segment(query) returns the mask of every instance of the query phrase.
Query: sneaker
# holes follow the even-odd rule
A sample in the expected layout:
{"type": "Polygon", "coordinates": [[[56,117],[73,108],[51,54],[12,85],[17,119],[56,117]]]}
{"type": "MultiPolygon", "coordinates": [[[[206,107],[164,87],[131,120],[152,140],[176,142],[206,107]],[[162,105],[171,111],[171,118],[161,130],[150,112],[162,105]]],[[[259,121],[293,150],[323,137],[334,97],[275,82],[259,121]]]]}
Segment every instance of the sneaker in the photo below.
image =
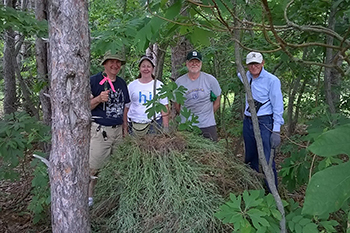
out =
{"type": "Polygon", "coordinates": [[[93,197],[89,197],[88,200],[88,205],[90,208],[93,204],[93,197]]]}

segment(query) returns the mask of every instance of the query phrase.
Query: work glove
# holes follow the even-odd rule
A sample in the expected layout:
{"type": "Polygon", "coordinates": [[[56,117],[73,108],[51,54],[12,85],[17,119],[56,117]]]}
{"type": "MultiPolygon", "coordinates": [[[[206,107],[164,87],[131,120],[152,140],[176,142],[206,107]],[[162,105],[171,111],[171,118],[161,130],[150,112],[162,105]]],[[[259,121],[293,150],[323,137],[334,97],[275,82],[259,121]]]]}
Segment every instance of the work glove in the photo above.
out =
{"type": "Polygon", "coordinates": [[[275,131],[273,132],[272,133],[270,138],[271,148],[273,148],[274,149],[278,147],[281,142],[280,133],[281,132],[277,132],[275,131]]]}

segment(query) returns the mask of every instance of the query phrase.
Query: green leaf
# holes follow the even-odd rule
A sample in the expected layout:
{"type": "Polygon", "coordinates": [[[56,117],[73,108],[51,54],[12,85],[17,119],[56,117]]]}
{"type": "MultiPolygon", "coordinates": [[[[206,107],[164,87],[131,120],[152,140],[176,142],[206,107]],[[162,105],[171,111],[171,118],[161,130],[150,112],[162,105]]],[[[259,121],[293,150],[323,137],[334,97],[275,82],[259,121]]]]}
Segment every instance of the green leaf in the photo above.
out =
{"type": "Polygon", "coordinates": [[[318,228],[317,230],[317,225],[314,223],[310,223],[308,224],[304,227],[303,228],[303,233],[319,233],[318,228]]]}
{"type": "Polygon", "coordinates": [[[195,44],[200,44],[206,46],[210,46],[210,38],[213,37],[213,33],[212,32],[201,28],[196,27],[192,29],[194,30],[193,31],[190,35],[190,40],[195,44]]]}
{"type": "Polygon", "coordinates": [[[334,220],[329,220],[331,221],[321,221],[320,224],[322,226],[326,229],[327,232],[336,232],[335,228],[334,227],[340,224],[338,222],[334,220]]]}
{"type": "Polygon", "coordinates": [[[260,196],[261,192],[261,190],[251,190],[249,193],[246,189],[243,194],[243,199],[247,210],[248,209],[252,207],[255,207],[259,205],[263,202],[264,199],[260,196]]]}
{"type": "Polygon", "coordinates": [[[330,213],[338,210],[343,204],[350,196],[350,162],[348,162],[343,164],[331,167],[321,171],[317,172],[311,179],[306,191],[305,200],[303,207],[302,213],[312,215],[321,215],[330,213]]]}
{"type": "Polygon", "coordinates": [[[267,214],[257,209],[251,209],[247,211],[247,213],[251,219],[253,224],[256,229],[259,229],[261,225],[262,226],[269,227],[270,225],[266,219],[262,217],[266,215],[267,214]]]}
{"type": "Polygon", "coordinates": [[[178,0],[173,4],[173,5],[166,10],[165,14],[165,18],[169,19],[173,19],[177,16],[179,15],[182,5],[182,1],[178,0]]]}
{"type": "Polygon", "coordinates": [[[350,124],[346,124],[332,130],[330,130],[322,134],[317,138],[316,138],[315,142],[311,144],[308,148],[309,150],[318,155],[328,157],[328,156],[332,156],[340,154],[345,154],[350,155],[350,133],[349,135],[350,129],[350,124]]]}

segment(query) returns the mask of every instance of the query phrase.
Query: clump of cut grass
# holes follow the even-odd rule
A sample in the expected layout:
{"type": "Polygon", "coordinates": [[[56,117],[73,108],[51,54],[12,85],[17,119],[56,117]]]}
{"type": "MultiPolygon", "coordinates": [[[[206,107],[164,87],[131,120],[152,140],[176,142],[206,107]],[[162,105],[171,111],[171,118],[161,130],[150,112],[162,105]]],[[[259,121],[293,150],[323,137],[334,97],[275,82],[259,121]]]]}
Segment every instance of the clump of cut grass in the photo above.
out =
{"type": "Polygon", "coordinates": [[[169,138],[161,135],[147,135],[142,138],[137,138],[128,137],[112,156],[106,167],[101,170],[95,196],[96,203],[92,211],[93,231],[106,232],[204,232],[233,232],[224,225],[217,219],[213,215],[224,202],[229,192],[241,193],[246,189],[257,189],[261,188],[259,180],[250,171],[247,167],[231,155],[221,146],[201,137],[186,133],[177,133],[169,138]]]}

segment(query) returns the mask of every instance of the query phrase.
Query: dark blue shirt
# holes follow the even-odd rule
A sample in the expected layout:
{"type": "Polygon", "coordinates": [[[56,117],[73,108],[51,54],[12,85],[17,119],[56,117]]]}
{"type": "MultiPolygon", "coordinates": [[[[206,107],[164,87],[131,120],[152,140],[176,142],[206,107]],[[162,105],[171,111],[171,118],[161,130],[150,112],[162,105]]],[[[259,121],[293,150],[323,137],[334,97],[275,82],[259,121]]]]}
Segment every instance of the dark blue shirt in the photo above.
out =
{"type": "Polygon", "coordinates": [[[91,109],[92,116],[102,117],[100,118],[94,118],[95,122],[101,125],[108,126],[120,125],[123,124],[123,116],[125,104],[130,102],[129,96],[126,83],[123,79],[117,76],[116,80],[112,83],[116,91],[117,92],[113,92],[108,82],[105,84],[100,85],[99,82],[103,79],[102,72],[90,77],[91,94],[92,94],[94,98],[99,95],[104,90],[106,85],[107,90],[110,90],[109,94],[109,98],[107,102],[105,102],[105,108],[103,103],[98,104],[92,111],[91,109]]]}

